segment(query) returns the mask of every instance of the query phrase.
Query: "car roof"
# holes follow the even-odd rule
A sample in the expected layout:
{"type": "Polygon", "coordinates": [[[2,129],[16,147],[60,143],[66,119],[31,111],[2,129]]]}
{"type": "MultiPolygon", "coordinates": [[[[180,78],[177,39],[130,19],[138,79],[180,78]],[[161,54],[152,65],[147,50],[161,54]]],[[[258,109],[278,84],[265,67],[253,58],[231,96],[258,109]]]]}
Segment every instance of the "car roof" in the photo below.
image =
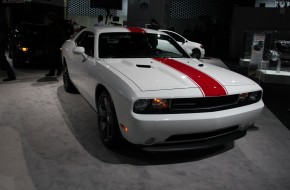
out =
{"type": "Polygon", "coordinates": [[[170,30],[163,29],[159,29],[159,31],[163,31],[168,32],[177,33],[177,32],[170,30]]]}
{"type": "Polygon", "coordinates": [[[162,29],[160,29],[158,30],[167,34],[166,32],[176,34],[180,36],[185,39],[186,39],[184,36],[174,31],[162,29]]]}

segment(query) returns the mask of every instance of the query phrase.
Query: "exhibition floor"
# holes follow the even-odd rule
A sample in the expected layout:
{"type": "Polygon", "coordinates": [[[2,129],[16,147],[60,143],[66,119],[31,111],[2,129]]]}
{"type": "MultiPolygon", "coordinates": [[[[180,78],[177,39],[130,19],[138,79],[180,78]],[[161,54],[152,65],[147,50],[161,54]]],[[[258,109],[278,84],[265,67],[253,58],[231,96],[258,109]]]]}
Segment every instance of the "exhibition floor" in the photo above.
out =
{"type": "MultiPolygon", "coordinates": [[[[70,94],[65,92],[63,87],[62,78],[44,77],[48,69],[40,69],[23,68],[16,70],[18,80],[5,83],[1,80],[7,76],[0,70],[0,190],[7,190],[60,190],[89,190],[93,189],[104,190],[124,189],[145,190],[187,190],[192,189],[213,190],[243,190],[247,189],[264,190],[290,190],[290,131],[275,115],[267,105],[262,114],[257,120],[255,125],[260,129],[251,131],[243,138],[238,140],[234,143],[226,146],[199,151],[192,151],[161,153],[150,153],[131,147],[120,149],[116,151],[110,151],[104,147],[100,141],[96,128],[96,114],[80,94],[70,94]]],[[[268,103],[267,97],[264,102],[271,107],[274,102],[268,103]]]]}

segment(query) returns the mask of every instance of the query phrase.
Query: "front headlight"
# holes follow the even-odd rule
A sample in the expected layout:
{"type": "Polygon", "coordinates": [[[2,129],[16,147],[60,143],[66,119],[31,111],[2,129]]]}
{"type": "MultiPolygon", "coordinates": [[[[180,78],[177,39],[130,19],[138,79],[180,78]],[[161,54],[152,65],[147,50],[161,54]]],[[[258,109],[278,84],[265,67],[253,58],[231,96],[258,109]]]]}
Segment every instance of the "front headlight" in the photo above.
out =
{"type": "Polygon", "coordinates": [[[167,110],[169,106],[169,100],[165,99],[162,99],[156,98],[154,99],[140,99],[135,102],[133,107],[133,111],[137,113],[141,113],[148,112],[148,113],[157,111],[167,110]]]}
{"type": "Polygon", "coordinates": [[[259,101],[261,97],[259,92],[251,92],[253,93],[249,93],[249,101],[259,101]]]}
{"type": "Polygon", "coordinates": [[[150,104],[150,100],[148,99],[139,99],[141,100],[137,100],[134,104],[134,110],[141,111],[145,110],[148,106],[150,104]]]}
{"type": "Polygon", "coordinates": [[[26,52],[30,49],[28,47],[18,46],[18,49],[23,52],[26,52]]]}
{"type": "Polygon", "coordinates": [[[262,92],[260,91],[254,91],[256,92],[242,93],[240,94],[238,100],[238,104],[245,104],[243,105],[251,104],[257,102],[261,99],[262,95],[262,92]]]}
{"type": "Polygon", "coordinates": [[[167,108],[168,108],[168,101],[165,99],[160,99],[156,98],[151,101],[152,107],[154,110],[163,110],[167,108]]]}

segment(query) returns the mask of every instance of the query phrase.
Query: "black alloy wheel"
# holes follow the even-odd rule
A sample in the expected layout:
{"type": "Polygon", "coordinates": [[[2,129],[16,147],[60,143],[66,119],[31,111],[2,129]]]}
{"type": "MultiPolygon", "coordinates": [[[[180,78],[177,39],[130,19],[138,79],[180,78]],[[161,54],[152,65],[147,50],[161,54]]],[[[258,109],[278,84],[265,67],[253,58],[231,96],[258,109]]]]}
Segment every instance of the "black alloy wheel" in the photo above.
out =
{"type": "Polygon", "coordinates": [[[105,89],[100,95],[98,98],[97,110],[98,122],[98,127],[101,139],[104,145],[110,149],[115,148],[119,145],[120,141],[120,135],[121,135],[118,127],[118,123],[115,111],[113,102],[109,94],[105,89]]]}
{"type": "Polygon", "coordinates": [[[193,49],[192,52],[191,57],[198,59],[202,58],[201,57],[201,53],[200,50],[196,49],[193,49]]]}

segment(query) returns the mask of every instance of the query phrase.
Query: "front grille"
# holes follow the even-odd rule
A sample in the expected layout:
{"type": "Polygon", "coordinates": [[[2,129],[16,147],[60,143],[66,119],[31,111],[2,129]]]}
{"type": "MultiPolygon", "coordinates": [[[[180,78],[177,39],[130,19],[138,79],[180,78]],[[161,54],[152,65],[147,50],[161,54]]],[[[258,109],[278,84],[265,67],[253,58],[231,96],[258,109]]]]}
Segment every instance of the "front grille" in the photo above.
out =
{"type": "Polygon", "coordinates": [[[213,97],[191,98],[177,99],[172,99],[170,106],[170,110],[175,111],[184,111],[184,110],[200,112],[207,111],[215,111],[231,107],[237,104],[239,95],[231,95],[227,96],[213,97]]]}
{"type": "Polygon", "coordinates": [[[237,131],[238,127],[239,126],[231,126],[233,127],[229,127],[222,129],[214,131],[207,132],[201,133],[186,134],[180,135],[175,135],[171,136],[164,141],[166,142],[176,142],[193,141],[201,141],[208,140],[210,139],[219,137],[233,132],[237,131]]]}

